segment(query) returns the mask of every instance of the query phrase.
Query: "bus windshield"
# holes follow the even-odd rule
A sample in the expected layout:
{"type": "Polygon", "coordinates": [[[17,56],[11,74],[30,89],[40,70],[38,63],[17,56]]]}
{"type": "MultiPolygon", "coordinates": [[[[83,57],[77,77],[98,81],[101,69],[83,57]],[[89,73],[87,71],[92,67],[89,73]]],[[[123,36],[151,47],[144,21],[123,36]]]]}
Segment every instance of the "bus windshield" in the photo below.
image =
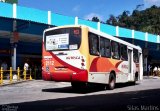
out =
{"type": "Polygon", "coordinates": [[[66,50],[75,50],[79,48],[80,47],[81,39],[81,29],[79,28],[64,28],[60,29],[57,29],[49,31],[46,32],[45,35],[44,41],[45,47],[47,51],[53,51],[57,50],[55,51],[66,50]]]}

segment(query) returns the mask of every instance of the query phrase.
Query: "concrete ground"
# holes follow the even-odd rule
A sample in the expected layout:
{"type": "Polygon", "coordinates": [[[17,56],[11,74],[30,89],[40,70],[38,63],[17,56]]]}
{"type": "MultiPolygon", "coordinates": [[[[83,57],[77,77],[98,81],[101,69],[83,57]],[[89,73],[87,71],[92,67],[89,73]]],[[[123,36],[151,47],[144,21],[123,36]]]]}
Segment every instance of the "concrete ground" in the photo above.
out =
{"type": "Polygon", "coordinates": [[[135,85],[125,84],[116,84],[116,88],[113,90],[105,90],[101,88],[98,86],[91,87],[83,89],[75,90],[72,89],[70,83],[60,82],[46,81],[40,80],[36,80],[25,82],[18,84],[11,85],[0,87],[0,109],[4,110],[5,109],[13,109],[17,111],[25,110],[28,111],[28,110],[33,111],[68,111],[93,111],[120,110],[160,110],[160,106],[159,102],[160,98],[160,78],[158,77],[144,77],[144,80],[140,81],[135,85]]]}

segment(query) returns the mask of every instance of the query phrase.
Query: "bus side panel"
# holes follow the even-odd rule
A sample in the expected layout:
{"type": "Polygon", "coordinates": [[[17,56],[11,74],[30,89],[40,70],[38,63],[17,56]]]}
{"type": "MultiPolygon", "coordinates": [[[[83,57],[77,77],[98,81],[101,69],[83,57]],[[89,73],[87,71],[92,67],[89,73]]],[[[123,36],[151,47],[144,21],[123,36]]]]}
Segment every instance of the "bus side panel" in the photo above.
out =
{"type": "MultiPolygon", "coordinates": [[[[90,65],[91,63],[90,68],[90,72],[111,72],[112,71],[119,72],[121,71],[117,69],[116,64],[114,64],[115,61],[107,58],[102,57],[90,56],[90,61],[91,61],[90,65]]],[[[117,61],[115,62],[117,63],[121,61],[117,61]]]]}
{"type": "Polygon", "coordinates": [[[128,61],[125,61],[113,59],[101,57],[93,56],[91,54],[90,59],[91,62],[89,63],[91,64],[90,67],[89,81],[92,82],[101,83],[108,84],[109,77],[109,73],[110,75],[111,71],[114,71],[116,74],[116,83],[127,82],[128,80],[129,75],[128,70],[128,61]]]}
{"type": "MultiPolygon", "coordinates": [[[[118,64],[122,61],[118,60],[116,60],[108,58],[103,57],[99,57],[91,55],[90,56],[90,67],[89,72],[90,70],[89,78],[89,82],[98,83],[108,84],[109,80],[109,76],[111,72],[111,71],[115,71],[116,75],[116,77],[118,77],[121,72],[118,68],[118,64]]],[[[119,78],[115,78],[119,81],[119,78]]]]}

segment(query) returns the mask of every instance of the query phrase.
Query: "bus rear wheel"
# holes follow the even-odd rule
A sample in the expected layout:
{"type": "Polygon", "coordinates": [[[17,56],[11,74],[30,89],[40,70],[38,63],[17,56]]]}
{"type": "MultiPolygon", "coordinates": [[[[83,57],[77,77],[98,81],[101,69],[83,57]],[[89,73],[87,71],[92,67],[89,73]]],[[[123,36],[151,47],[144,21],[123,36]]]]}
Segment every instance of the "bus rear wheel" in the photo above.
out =
{"type": "Polygon", "coordinates": [[[110,73],[109,80],[109,89],[112,90],[115,88],[115,84],[116,80],[114,73],[110,73]]]}

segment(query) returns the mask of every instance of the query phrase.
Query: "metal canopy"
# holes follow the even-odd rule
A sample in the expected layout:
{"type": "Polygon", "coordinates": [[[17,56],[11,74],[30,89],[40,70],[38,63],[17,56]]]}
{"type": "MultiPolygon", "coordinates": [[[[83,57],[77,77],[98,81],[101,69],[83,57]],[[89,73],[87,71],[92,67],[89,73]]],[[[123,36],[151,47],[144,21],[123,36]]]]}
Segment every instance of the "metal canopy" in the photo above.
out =
{"type": "MultiPolygon", "coordinates": [[[[48,28],[49,27],[48,25],[40,23],[33,22],[29,21],[16,19],[10,18],[0,17],[0,38],[6,38],[10,39],[13,33],[13,21],[16,20],[17,24],[17,31],[19,34],[19,41],[30,42],[34,43],[41,42],[42,42],[42,37],[44,29],[48,28]]],[[[49,26],[51,27],[52,27],[54,26],[49,26]]]]}

